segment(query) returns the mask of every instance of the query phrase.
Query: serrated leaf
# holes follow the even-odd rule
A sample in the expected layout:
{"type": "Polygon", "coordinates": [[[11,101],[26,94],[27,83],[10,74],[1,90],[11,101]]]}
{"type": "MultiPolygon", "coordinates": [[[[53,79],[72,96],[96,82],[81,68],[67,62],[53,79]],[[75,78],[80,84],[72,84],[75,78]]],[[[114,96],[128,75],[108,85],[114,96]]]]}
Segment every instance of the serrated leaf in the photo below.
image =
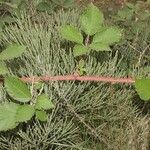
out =
{"type": "Polygon", "coordinates": [[[43,94],[39,96],[38,96],[36,101],[35,108],[35,109],[42,110],[48,110],[54,108],[54,105],[50,99],[44,94],[43,94]]]}
{"type": "Polygon", "coordinates": [[[75,57],[78,56],[86,54],[89,52],[88,48],[86,46],[77,44],[78,45],[75,45],[73,49],[73,53],[75,57]]]}
{"type": "Polygon", "coordinates": [[[35,110],[33,106],[29,105],[20,105],[17,112],[16,118],[16,122],[25,122],[31,119],[33,116],[35,112],[35,110]]]}
{"type": "Polygon", "coordinates": [[[38,111],[37,109],[36,114],[36,118],[39,120],[45,122],[43,121],[47,121],[48,117],[48,116],[45,111],[38,111]]]}
{"type": "Polygon", "coordinates": [[[83,38],[82,34],[78,31],[78,29],[72,26],[68,25],[61,27],[60,30],[61,35],[64,39],[74,42],[81,44],[83,43],[83,38]]]}
{"type": "Polygon", "coordinates": [[[150,79],[136,79],[135,82],[135,86],[136,90],[139,95],[141,99],[146,101],[150,100],[150,79]]]}
{"type": "Polygon", "coordinates": [[[103,15],[97,7],[92,4],[90,4],[85,12],[82,14],[80,19],[81,21],[82,30],[87,34],[89,35],[93,35],[97,32],[98,32],[100,28],[103,23],[104,19],[103,15]]]}
{"type": "Polygon", "coordinates": [[[5,75],[5,74],[9,73],[9,72],[6,66],[5,62],[1,61],[0,62],[0,73],[1,75],[5,75]]]}
{"type": "Polygon", "coordinates": [[[112,44],[116,42],[119,42],[122,36],[121,30],[116,27],[110,27],[105,30],[96,34],[95,35],[93,38],[93,42],[91,43],[97,43],[108,44],[108,45],[112,44]]]}
{"type": "Polygon", "coordinates": [[[98,43],[93,43],[89,45],[90,48],[97,51],[111,51],[111,50],[108,44],[98,43]]]}
{"type": "Polygon", "coordinates": [[[6,77],[4,83],[4,84],[9,95],[16,100],[22,102],[28,102],[32,99],[31,98],[30,90],[29,90],[27,85],[22,81],[18,78],[17,77],[13,77],[9,76],[10,77],[6,77]]]}
{"type": "Polygon", "coordinates": [[[16,117],[17,112],[19,105],[18,105],[14,103],[10,103],[6,102],[8,103],[4,103],[0,105],[0,131],[6,131],[14,128],[19,124],[17,124],[15,119],[16,117]]]}
{"type": "Polygon", "coordinates": [[[7,60],[15,58],[21,56],[23,52],[25,52],[26,47],[24,46],[22,46],[17,44],[13,44],[9,46],[5,49],[5,50],[0,53],[0,60],[7,60]]]}

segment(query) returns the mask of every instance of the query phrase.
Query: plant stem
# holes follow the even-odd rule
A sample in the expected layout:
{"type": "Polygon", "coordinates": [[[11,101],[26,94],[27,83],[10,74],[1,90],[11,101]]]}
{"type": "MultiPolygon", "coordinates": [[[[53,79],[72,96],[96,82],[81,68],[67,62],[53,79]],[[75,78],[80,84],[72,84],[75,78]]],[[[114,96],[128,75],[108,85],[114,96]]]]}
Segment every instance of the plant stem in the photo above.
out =
{"type": "Polygon", "coordinates": [[[88,34],[85,40],[85,46],[87,47],[89,43],[90,38],[89,40],[90,36],[88,34]]]}
{"type": "Polygon", "coordinates": [[[74,80],[83,81],[88,81],[103,82],[107,82],[115,84],[116,83],[126,83],[131,84],[135,82],[136,81],[132,78],[127,78],[111,77],[95,76],[87,76],[71,75],[64,75],[60,76],[48,76],[32,77],[22,77],[21,79],[26,82],[32,83],[33,82],[33,78],[34,78],[34,82],[43,81],[76,81],[74,80]]]}

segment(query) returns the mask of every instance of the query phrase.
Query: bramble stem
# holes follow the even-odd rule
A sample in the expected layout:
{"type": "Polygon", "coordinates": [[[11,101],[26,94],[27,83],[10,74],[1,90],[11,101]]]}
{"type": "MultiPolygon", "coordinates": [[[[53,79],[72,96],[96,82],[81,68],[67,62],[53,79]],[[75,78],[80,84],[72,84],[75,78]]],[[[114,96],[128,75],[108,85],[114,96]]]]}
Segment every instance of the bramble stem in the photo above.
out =
{"type": "Polygon", "coordinates": [[[95,76],[87,76],[71,75],[64,75],[60,76],[48,76],[32,77],[23,77],[21,78],[23,81],[32,83],[33,82],[33,78],[34,78],[34,82],[43,81],[76,81],[74,80],[81,81],[86,81],[101,82],[106,82],[115,84],[116,83],[126,83],[131,84],[135,82],[136,81],[132,78],[127,78],[111,77],[95,76]]]}
{"type": "Polygon", "coordinates": [[[90,37],[88,34],[85,40],[85,46],[87,47],[89,43],[90,37]]]}

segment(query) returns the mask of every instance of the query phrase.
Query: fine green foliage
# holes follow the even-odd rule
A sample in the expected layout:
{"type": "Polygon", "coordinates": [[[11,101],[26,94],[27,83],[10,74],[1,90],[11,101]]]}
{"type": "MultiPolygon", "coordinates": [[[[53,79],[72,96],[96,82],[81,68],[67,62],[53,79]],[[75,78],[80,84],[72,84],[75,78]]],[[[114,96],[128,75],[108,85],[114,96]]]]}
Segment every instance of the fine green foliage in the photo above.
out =
{"type": "Polygon", "coordinates": [[[81,44],[83,43],[83,38],[82,34],[78,31],[78,29],[72,26],[67,25],[63,27],[61,27],[60,32],[63,38],[67,40],[81,44]]]}
{"type": "Polygon", "coordinates": [[[89,36],[93,35],[99,31],[101,26],[102,26],[104,19],[102,11],[101,13],[100,11],[97,7],[92,4],[91,4],[83,14],[82,14],[80,19],[81,21],[82,30],[88,35],[91,35],[89,36]]]}
{"type": "Polygon", "coordinates": [[[45,122],[43,121],[47,121],[48,117],[48,116],[45,111],[42,111],[36,110],[35,115],[36,113],[36,118],[39,120],[45,122]]]}
{"type": "Polygon", "coordinates": [[[24,46],[22,46],[17,44],[13,44],[9,46],[5,49],[5,50],[0,53],[0,60],[7,60],[15,58],[21,56],[23,52],[25,52],[26,47],[24,46]]]}
{"type": "Polygon", "coordinates": [[[25,122],[31,119],[34,115],[35,111],[34,106],[30,105],[20,105],[18,109],[17,114],[16,121],[19,122],[25,122]]]}
{"type": "Polygon", "coordinates": [[[119,42],[122,36],[122,33],[120,29],[114,26],[115,27],[110,27],[104,26],[104,19],[103,14],[97,7],[92,4],[90,4],[86,10],[81,16],[80,18],[81,26],[82,31],[86,33],[87,35],[87,36],[84,41],[82,35],[75,27],[67,25],[62,27],[60,31],[61,35],[63,38],[73,42],[78,43],[74,46],[73,51],[73,53],[75,57],[83,55],[88,55],[91,50],[102,51],[109,51],[111,50],[109,46],[117,42],[119,42]]]}
{"type": "Polygon", "coordinates": [[[14,128],[18,125],[16,121],[17,109],[18,111],[19,106],[18,104],[10,103],[6,102],[8,103],[1,104],[0,107],[0,131],[4,131],[14,128]]]}
{"type": "MultiPolygon", "coordinates": [[[[112,149],[116,150],[121,149],[146,149],[150,146],[148,141],[149,133],[149,126],[150,120],[148,116],[145,117],[137,115],[137,108],[133,106],[132,99],[133,101],[133,92],[131,86],[119,84],[118,85],[112,84],[112,85],[99,82],[95,83],[91,82],[78,82],[69,81],[65,82],[50,82],[44,86],[43,92],[50,97],[52,96],[57,105],[52,111],[52,113],[48,113],[48,120],[44,123],[42,123],[33,119],[26,125],[19,126],[19,132],[6,132],[0,136],[0,146],[2,150],[17,149],[39,149],[43,150],[47,149],[68,150],[91,150],[95,149],[100,150],[108,150],[112,149]],[[89,128],[85,127],[82,121],[83,121],[93,128],[99,136],[99,139],[93,135],[89,128]],[[109,147],[105,146],[101,139],[107,142],[109,147]],[[80,117],[81,121],[76,117],[76,115],[80,117]],[[70,107],[67,106],[66,102],[67,102],[70,107]]],[[[39,27],[37,22],[34,23],[31,16],[27,16],[22,19],[17,19],[17,26],[9,26],[4,33],[4,44],[15,42],[18,43],[24,43],[27,47],[27,53],[20,59],[25,63],[25,68],[19,63],[20,69],[13,73],[13,66],[11,69],[12,73],[22,76],[26,75],[32,76],[34,71],[34,76],[45,75],[64,75],[72,73],[76,68],[76,60],[73,56],[70,50],[73,43],[64,44],[58,33],[58,29],[60,25],[69,24],[80,27],[78,23],[78,15],[79,11],[59,11],[58,14],[43,17],[44,25],[40,23],[39,27]],[[63,50],[68,50],[67,53],[63,50]]],[[[121,67],[124,60],[120,59],[118,53],[114,54],[116,50],[121,52],[122,48],[118,49],[114,49],[113,53],[99,53],[97,58],[90,55],[87,58],[79,67],[86,68],[86,75],[98,76],[102,75],[116,77],[123,77],[127,76],[127,68],[121,67]]],[[[141,68],[136,73],[135,70],[130,70],[130,74],[134,76],[138,74],[145,76],[149,73],[148,66],[145,70],[141,68]]],[[[40,17],[37,18],[39,21],[40,17]]]]}
{"type": "Polygon", "coordinates": [[[135,84],[136,91],[137,91],[139,95],[142,100],[149,101],[150,99],[150,79],[136,79],[135,84]]]}
{"type": "Polygon", "coordinates": [[[9,95],[15,99],[16,100],[22,102],[29,102],[31,99],[31,95],[27,85],[16,77],[9,77],[11,76],[5,78],[5,84],[4,82],[7,91],[9,95]]]}
{"type": "Polygon", "coordinates": [[[54,4],[50,4],[46,2],[40,2],[37,6],[37,10],[41,12],[46,12],[50,14],[52,13],[55,6],[54,4]]]}
{"type": "Polygon", "coordinates": [[[36,101],[35,108],[39,110],[48,110],[54,108],[54,105],[50,99],[44,94],[43,94],[39,96],[38,96],[36,101]]]}
{"type": "Polygon", "coordinates": [[[50,14],[54,12],[56,10],[62,8],[66,9],[71,8],[73,8],[75,5],[75,0],[48,0],[44,1],[44,0],[43,1],[38,3],[37,8],[38,11],[42,12],[46,12],[50,14]]]}

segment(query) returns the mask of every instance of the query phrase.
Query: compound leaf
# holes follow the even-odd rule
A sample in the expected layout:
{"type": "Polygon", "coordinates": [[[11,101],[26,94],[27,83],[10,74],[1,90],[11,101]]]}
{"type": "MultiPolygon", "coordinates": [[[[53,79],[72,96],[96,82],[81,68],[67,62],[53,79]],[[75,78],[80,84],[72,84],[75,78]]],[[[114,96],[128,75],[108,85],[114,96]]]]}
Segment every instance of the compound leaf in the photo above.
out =
{"type": "Polygon", "coordinates": [[[20,105],[17,112],[16,118],[16,122],[25,122],[31,119],[33,116],[35,112],[35,110],[33,106],[29,105],[20,105]]]}
{"type": "Polygon", "coordinates": [[[18,124],[16,122],[16,117],[17,111],[19,107],[19,105],[14,103],[10,103],[6,102],[8,103],[4,103],[0,105],[0,131],[5,131],[15,128],[18,124]]]}
{"type": "Polygon", "coordinates": [[[146,101],[150,100],[150,79],[136,79],[135,82],[135,86],[136,90],[139,95],[141,99],[146,101]]]}
{"type": "Polygon", "coordinates": [[[90,4],[86,11],[82,14],[80,20],[81,18],[81,23],[82,29],[85,33],[89,35],[93,35],[97,32],[98,32],[104,20],[104,19],[103,15],[97,7],[92,4],[90,4]]]}
{"type": "Polygon", "coordinates": [[[5,50],[0,53],[0,60],[7,60],[15,58],[21,56],[22,53],[25,52],[26,48],[27,47],[23,46],[17,44],[13,44],[9,46],[5,49],[5,50]]]}
{"type": "Polygon", "coordinates": [[[48,117],[48,116],[45,111],[38,111],[37,109],[36,114],[36,118],[39,120],[45,122],[43,121],[47,121],[48,117]]]}
{"type": "Polygon", "coordinates": [[[9,95],[16,100],[22,102],[29,102],[31,98],[30,90],[29,90],[27,85],[22,81],[18,78],[17,77],[13,77],[9,76],[10,77],[6,77],[4,83],[4,84],[9,95]]]}
{"type": "Polygon", "coordinates": [[[122,36],[121,30],[116,27],[109,27],[105,30],[103,30],[103,31],[96,34],[95,35],[93,38],[93,43],[99,43],[108,44],[108,45],[112,44],[116,42],[119,42],[122,36]]]}
{"type": "Polygon", "coordinates": [[[82,34],[78,31],[78,29],[72,26],[68,25],[64,26],[60,28],[60,32],[63,38],[67,40],[81,44],[83,43],[83,38],[82,34]]]}
{"type": "Polygon", "coordinates": [[[35,109],[42,110],[46,110],[54,108],[54,105],[50,99],[44,94],[43,94],[38,97],[37,98],[35,106],[35,109]]]}
{"type": "Polygon", "coordinates": [[[75,57],[78,56],[86,54],[89,50],[88,49],[86,46],[77,44],[78,45],[75,45],[73,49],[73,53],[75,57]]]}

